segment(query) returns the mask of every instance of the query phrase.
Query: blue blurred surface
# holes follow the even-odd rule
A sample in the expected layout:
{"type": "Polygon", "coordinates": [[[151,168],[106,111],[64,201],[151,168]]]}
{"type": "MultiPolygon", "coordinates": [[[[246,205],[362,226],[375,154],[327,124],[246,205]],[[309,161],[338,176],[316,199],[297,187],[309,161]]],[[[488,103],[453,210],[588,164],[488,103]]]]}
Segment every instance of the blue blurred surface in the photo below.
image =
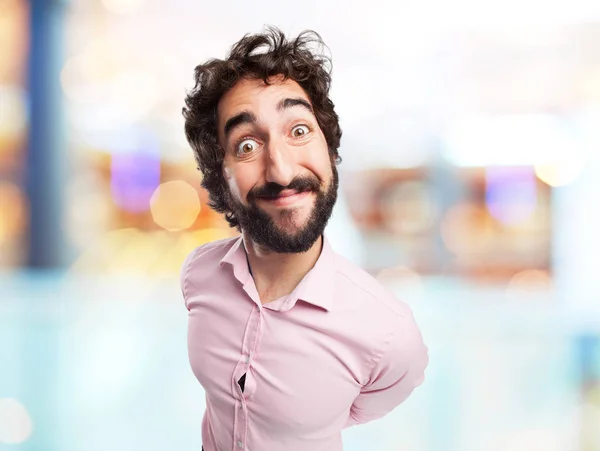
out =
{"type": "MultiPolygon", "coordinates": [[[[88,277],[62,273],[18,273],[0,276],[0,398],[17,398],[27,410],[34,425],[31,437],[16,448],[0,444],[0,449],[81,451],[108,450],[181,450],[200,449],[204,394],[188,367],[186,341],[186,314],[176,278],[150,279],[137,276],[88,277]]],[[[431,362],[425,384],[389,416],[376,422],[343,431],[346,450],[424,450],[439,451],[522,450],[533,436],[536,444],[553,443],[556,450],[566,450],[576,433],[580,378],[576,331],[569,325],[551,293],[508,301],[500,290],[470,288],[440,280],[431,280],[418,292],[398,294],[409,298],[430,348],[431,362]]]]}

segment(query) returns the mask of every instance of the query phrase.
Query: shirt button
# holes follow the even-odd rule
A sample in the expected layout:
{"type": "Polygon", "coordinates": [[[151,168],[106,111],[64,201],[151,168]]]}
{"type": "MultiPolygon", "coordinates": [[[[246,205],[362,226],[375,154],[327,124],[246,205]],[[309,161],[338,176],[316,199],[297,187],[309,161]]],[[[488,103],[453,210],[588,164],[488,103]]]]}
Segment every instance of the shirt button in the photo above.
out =
{"type": "Polygon", "coordinates": [[[249,356],[246,356],[245,359],[245,363],[249,363],[249,356]]]}
{"type": "Polygon", "coordinates": [[[237,444],[238,448],[242,448],[243,446],[243,445],[242,441],[238,441],[237,444]]]}

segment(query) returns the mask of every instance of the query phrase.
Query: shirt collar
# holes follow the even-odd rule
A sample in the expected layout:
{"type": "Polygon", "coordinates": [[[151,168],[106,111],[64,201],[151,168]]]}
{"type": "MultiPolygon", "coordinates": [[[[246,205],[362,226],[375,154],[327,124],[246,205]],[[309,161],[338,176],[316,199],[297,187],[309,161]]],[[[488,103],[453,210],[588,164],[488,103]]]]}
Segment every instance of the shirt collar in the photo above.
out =
{"type": "MultiPolygon", "coordinates": [[[[295,297],[309,303],[322,308],[327,311],[331,310],[333,303],[335,264],[335,254],[325,234],[323,234],[323,244],[321,253],[314,267],[310,270],[291,294],[295,297]]],[[[252,278],[249,269],[246,251],[243,242],[243,237],[240,236],[220,261],[220,265],[229,264],[232,266],[234,275],[243,285],[247,285],[252,278]]],[[[296,299],[289,299],[295,304],[296,299]]]]}
{"type": "Polygon", "coordinates": [[[323,234],[323,244],[321,253],[315,265],[307,274],[298,287],[299,289],[298,298],[304,301],[320,307],[328,311],[332,310],[335,281],[335,254],[325,234],[323,234]]]}
{"type": "Polygon", "coordinates": [[[230,264],[233,269],[234,275],[243,285],[247,284],[251,278],[247,257],[243,242],[243,237],[240,235],[225,255],[220,261],[220,266],[226,264],[230,264]]]}

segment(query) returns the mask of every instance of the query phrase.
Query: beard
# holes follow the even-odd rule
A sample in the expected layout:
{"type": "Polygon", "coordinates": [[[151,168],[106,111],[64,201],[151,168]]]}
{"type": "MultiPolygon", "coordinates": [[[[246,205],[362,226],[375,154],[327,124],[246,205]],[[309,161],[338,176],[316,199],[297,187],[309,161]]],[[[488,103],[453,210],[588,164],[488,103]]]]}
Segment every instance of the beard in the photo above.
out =
{"type": "Polygon", "coordinates": [[[295,178],[289,185],[285,187],[275,183],[269,183],[250,191],[247,197],[248,205],[243,204],[236,200],[228,193],[229,207],[239,223],[239,227],[253,242],[269,251],[277,253],[303,253],[308,251],[323,233],[331,215],[336,202],[339,182],[337,168],[332,163],[332,177],[328,187],[323,189],[319,181],[315,176],[295,178]],[[305,224],[297,227],[293,225],[294,208],[280,208],[278,215],[280,220],[288,221],[295,230],[290,232],[278,227],[274,218],[257,204],[257,199],[261,197],[275,197],[284,189],[291,189],[299,193],[306,192],[314,193],[315,197],[314,203],[305,224]]]}

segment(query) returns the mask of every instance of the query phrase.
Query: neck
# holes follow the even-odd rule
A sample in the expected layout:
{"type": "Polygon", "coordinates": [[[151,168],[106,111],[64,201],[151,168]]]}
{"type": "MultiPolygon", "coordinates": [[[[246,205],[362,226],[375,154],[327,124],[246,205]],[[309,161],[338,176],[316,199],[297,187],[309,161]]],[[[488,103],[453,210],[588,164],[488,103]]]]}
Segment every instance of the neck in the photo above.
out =
{"type": "Polygon", "coordinates": [[[247,235],[243,233],[244,244],[253,278],[262,303],[267,303],[286,295],[292,292],[308,272],[313,268],[321,253],[323,242],[322,234],[306,253],[297,253],[281,254],[266,250],[249,239],[247,235]]]}

